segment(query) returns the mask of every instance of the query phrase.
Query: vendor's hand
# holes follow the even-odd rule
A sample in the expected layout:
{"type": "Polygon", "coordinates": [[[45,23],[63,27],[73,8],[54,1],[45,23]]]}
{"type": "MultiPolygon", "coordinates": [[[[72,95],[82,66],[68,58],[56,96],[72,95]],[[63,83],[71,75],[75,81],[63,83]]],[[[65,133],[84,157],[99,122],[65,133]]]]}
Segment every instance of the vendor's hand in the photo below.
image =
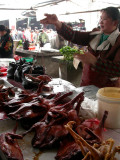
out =
{"type": "Polygon", "coordinates": [[[88,64],[95,65],[97,61],[97,58],[89,52],[87,52],[83,54],[74,54],[74,58],[76,58],[80,60],[81,62],[82,60],[82,63],[88,64]]]}
{"type": "Polygon", "coordinates": [[[40,23],[45,24],[51,24],[55,25],[57,29],[60,29],[62,25],[62,23],[60,22],[55,14],[45,14],[46,18],[41,20],[40,23]]]}

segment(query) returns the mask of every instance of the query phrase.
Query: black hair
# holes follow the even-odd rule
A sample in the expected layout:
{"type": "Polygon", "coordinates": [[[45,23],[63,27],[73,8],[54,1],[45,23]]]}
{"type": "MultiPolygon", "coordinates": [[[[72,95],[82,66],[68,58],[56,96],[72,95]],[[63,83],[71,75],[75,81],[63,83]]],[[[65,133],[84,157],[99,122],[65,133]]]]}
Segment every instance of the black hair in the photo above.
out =
{"type": "Polygon", "coordinates": [[[10,34],[10,29],[6,29],[7,33],[10,34]]]}
{"type": "Polygon", "coordinates": [[[22,28],[20,27],[17,29],[20,31],[22,31],[22,28]]]}
{"type": "Polygon", "coordinates": [[[119,23],[120,18],[120,14],[118,8],[114,7],[108,7],[101,10],[102,11],[106,12],[109,17],[113,19],[111,20],[117,20],[119,23]]]}
{"type": "Polygon", "coordinates": [[[43,32],[43,29],[40,29],[39,32],[43,32]]]}
{"type": "Polygon", "coordinates": [[[10,34],[10,29],[9,29],[3,25],[0,25],[0,31],[7,31],[8,34],[10,34]]]}
{"type": "Polygon", "coordinates": [[[3,25],[0,25],[0,31],[5,31],[6,29],[7,28],[3,25]]]}
{"type": "Polygon", "coordinates": [[[71,24],[70,22],[66,24],[70,27],[72,27],[72,23],[71,24]]]}

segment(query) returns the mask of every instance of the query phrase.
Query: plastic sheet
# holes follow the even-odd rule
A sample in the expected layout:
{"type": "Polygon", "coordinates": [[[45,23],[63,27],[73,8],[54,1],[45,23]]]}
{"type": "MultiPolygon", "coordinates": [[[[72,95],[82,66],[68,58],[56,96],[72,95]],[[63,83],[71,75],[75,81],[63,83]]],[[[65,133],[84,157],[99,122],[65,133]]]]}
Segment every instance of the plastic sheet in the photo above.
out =
{"type": "Polygon", "coordinates": [[[97,116],[98,109],[97,104],[97,99],[96,101],[89,99],[85,97],[84,102],[82,104],[79,114],[80,116],[86,119],[92,118],[96,118],[97,116]]]}

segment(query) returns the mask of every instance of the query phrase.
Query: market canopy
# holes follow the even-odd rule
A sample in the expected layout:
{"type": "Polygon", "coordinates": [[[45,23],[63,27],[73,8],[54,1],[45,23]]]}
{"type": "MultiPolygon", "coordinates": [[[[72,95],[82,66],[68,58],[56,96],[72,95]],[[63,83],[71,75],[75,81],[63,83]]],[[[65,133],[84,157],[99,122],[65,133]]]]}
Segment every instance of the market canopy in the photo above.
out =
{"type": "Polygon", "coordinates": [[[48,13],[55,14],[59,15],[59,19],[63,21],[76,21],[82,18],[83,19],[85,19],[88,24],[86,25],[89,25],[90,21],[91,18],[95,19],[95,22],[94,22],[96,25],[98,18],[98,11],[101,9],[109,6],[120,7],[120,0],[80,0],[82,1],[78,0],[5,0],[1,2],[0,3],[0,20],[12,19],[19,18],[28,17],[28,16],[32,17],[36,15],[37,15],[37,19],[38,21],[42,18],[43,18],[44,13],[48,13]],[[94,12],[97,12],[97,14],[95,13],[94,15],[94,12]]]}
{"type": "Polygon", "coordinates": [[[82,6],[84,6],[84,4],[89,5],[89,3],[98,4],[102,3],[102,5],[110,5],[118,7],[120,6],[120,0],[113,0],[115,1],[111,0],[86,0],[82,1],[78,0],[5,0],[1,2],[0,3],[0,8],[13,8],[18,9],[16,8],[26,9],[30,9],[31,7],[34,8],[42,7],[48,5],[54,5],[64,2],[70,2],[77,5],[82,6]]]}
{"type": "Polygon", "coordinates": [[[87,0],[82,1],[78,0],[5,0],[1,2],[0,3],[0,10],[18,10],[16,11],[23,10],[36,10],[42,8],[46,8],[45,10],[47,11],[47,9],[46,7],[51,7],[56,8],[56,6],[58,10],[57,11],[64,13],[62,14],[66,14],[73,13],[83,11],[90,11],[91,9],[93,10],[97,9],[96,10],[102,9],[100,8],[111,6],[120,7],[120,0],[87,0]],[[59,6],[63,6],[62,10],[61,12],[61,7],[57,7],[59,6]]]}

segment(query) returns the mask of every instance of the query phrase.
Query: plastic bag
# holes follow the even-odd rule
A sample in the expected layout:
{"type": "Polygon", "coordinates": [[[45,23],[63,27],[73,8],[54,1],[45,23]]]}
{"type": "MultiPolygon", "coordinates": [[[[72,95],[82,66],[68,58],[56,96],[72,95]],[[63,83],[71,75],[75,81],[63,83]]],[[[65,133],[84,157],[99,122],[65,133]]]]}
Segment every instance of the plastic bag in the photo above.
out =
{"type": "Polygon", "coordinates": [[[23,49],[25,50],[29,50],[29,41],[27,40],[26,39],[23,45],[23,49]]]}
{"type": "Polygon", "coordinates": [[[33,68],[32,74],[37,74],[44,75],[45,73],[45,68],[41,66],[37,66],[33,68]]]}
{"type": "Polygon", "coordinates": [[[86,96],[84,100],[82,103],[79,114],[80,116],[86,119],[95,118],[97,117],[98,110],[97,105],[97,100],[95,101],[91,99],[88,99],[86,96]]]}
{"type": "Polygon", "coordinates": [[[10,79],[14,79],[14,74],[17,66],[15,62],[10,62],[9,65],[7,72],[7,78],[10,79]]]}
{"type": "Polygon", "coordinates": [[[23,75],[26,74],[30,73],[31,67],[31,65],[29,65],[25,66],[22,70],[22,78],[26,77],[23,75]]]}
{"type": "Polygon", "coordinates": [[[22,66],[19,65],[15,71],[14,76],[14,80],[18,82],[22,82],[22,66]]]}
{"type": "Polygon", "coordinates": [[[22,65],[27,62],[26,61],[25,59],[21,59],[17,61],[16,60],[16,65],[22,65]]]}

